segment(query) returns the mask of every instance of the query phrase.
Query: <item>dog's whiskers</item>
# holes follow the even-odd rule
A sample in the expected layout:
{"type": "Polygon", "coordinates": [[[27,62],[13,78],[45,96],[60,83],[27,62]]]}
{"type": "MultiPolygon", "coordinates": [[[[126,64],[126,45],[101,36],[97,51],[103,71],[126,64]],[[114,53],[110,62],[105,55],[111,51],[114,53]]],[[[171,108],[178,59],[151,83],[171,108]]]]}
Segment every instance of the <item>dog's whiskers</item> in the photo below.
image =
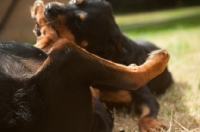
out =
{"type": "Polygon", "coordinates": [[[51,24],[57,21],[55,20],[51,21],[47,21],[46,24],[49,25],[47,24],[51,24]]]}

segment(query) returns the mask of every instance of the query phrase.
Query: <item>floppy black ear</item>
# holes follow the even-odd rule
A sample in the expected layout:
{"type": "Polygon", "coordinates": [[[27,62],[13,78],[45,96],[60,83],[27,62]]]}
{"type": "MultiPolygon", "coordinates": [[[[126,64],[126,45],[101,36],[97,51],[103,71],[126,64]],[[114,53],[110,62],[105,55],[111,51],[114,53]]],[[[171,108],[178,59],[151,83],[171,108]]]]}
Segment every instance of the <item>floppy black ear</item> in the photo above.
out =
{"type": "Polygon", "coordinates": [[[122,56],[127,53],[127,51],[124,47],[123,49],[123,45],[121,44],[123,44],[125,40],[124,41],[124,37],[121,36],[121,32],[119,31],[118,27],[116,27],[109,33],[111,34],[107,40],[106,43],[106,52],[105,54],[106,58],[110,59],[114,61],[117,61],[119,57],[120,59],[121,57],[122,56]]]}

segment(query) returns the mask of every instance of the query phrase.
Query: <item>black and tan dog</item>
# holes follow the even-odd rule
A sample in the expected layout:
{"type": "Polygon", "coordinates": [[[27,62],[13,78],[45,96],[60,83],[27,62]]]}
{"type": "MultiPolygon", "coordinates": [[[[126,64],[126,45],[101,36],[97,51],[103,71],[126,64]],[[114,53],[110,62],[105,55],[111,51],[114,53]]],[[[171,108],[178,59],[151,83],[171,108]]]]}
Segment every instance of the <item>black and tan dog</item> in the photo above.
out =
{"type": "MultiPolygon", "coordinates": [[[[148,42],[144,41],[133,41],[126,37],[120,30],[115,22],[112,12],[112,8],[110,4],[103,0],[71,0],[68,4],[57,3],[59,2],[48,3],[45,5],[41,1],[40,6],[45,8],[37,8],[37,6],[33,6],[32,11],[32,16],[35,20],[36,24],[35,32],[38,39],[36,46],[48,52],[52,45],[53,45],[52,40],[56,41],[55,35],[48,34],[49,30],[56,30],[59,38],[67,38],[71,42],[75,43],[80,46],[86,49],[90,52],[96,54],[101,57],[111,60],[115,62],[127,65],[134,63],[138,65],[142,64],[146,60],[148,53],[159,48],[152,44],[148,42]],[[43,40],[47,41],[44,44],[43,40]]],[[[166,67],[164,72],[154,79],[150,81],[147,85],[143,86],[138,90],[134,91],[129,91],[121,90],[119,91],[110,89],[109,92],[103,90],[102,86],[93,85],[92,87],[101,88],[100,97],[101,100],[106,103],[107,107],[113,107],[125,105],[130,105],[134,103],[135,112],[139,115],[139,126],[141,131],[151,131],[149,130],[156,127],[159,128],[166,128],[156,119],[158,112],[159,106],[155,98],[151,93],[151,92],[157,95],[163,94],[172,82],[172,78],[166,67]]]]}
{"type": "Polygon", "coordinates": [[[107,61],[89,53],[65,39],[66,40],[58,40],[54,46],[51,49],[48,55],[41,50],[29,44],[21,43],[12,41],[8,42],[0,42],[0,131],[3,132],[111,132],[112,127],[112,123],[104,108],[98,100],[92,97],[89,87],[94,84],[108,85],[116,89],[134,90],[140,87],[163,71],[169,59],[169,54],[165,51],[158,51],[153,53],[147,61],[143,65],[139,66],[132,65],[127,67],[107,61]]]}

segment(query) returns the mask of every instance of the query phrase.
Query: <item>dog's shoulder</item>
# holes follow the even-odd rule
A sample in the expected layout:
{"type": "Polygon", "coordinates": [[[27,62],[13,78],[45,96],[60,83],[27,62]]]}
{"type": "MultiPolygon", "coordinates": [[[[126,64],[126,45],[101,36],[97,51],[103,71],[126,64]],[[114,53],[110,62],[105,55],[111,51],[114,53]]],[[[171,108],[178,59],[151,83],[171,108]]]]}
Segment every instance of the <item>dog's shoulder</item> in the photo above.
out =
{"type": "Polygon", "coordinates": [[[37,108],[42,108],[38,102],[41,102],[37,98],[36,89],[30,88],[32,89],[26,89],[26,79],[33,74],[34,71],[31,70],[32,65],[28,65],[30,60],[37,62],[37,55],[40,54],[38,58],[42,60],[46,57],[45,53],[28,44],[18,42],[10,41],[1,41],[0,44],[0,131],[4,132],[23,131],[27,131],[32,132],[33,122],[37,119],[32,115],[40,113],[33,110],[37,108]]]}
{"type": "Polygon", "coordinates": [[[29,44],[11,41],[1,41],[0,44],[0,71],[3,72],[9,76],[15,78],[20,77],[20,78],[31,72],[37,71],[35,70],[42,65],[43,61],[47,58],[47,54],[41,50],[29,44]]]}

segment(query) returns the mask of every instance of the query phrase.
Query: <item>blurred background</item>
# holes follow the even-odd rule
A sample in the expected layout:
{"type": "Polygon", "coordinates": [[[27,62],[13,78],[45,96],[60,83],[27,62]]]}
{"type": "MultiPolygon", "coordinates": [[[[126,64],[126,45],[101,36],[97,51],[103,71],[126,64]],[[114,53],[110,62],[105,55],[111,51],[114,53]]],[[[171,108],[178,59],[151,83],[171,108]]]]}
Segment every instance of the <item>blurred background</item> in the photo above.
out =
{"type": "MultiPolygon", "coordinates": [[[[32,31],[33,29],[34,24],[30,14],[30,8],[33,4],[35,0],[0,0],[0,40],[12,40],[25,42],[34,43],[35,41],[35,37],[32,31]]],[[[45,2],[49,2],[53,0],[45,0],[45,2]]],[[[60,2],[66,2],[66,0],[60,0],[60,2]]]]}
{"type": "MultiPolygon", "coordinates": [[[[35,40],[32,31],[33,26],[33,22],[30,16],[30,11],[29,13],[30,8],[34,1],[35,0],[0,0],[0,39],[3,40],[14,40],[32,42],[35,40]]],[[[174,9],[195,6],[200,5],[200,0],[107,0],[112,3],[114,9],[114,13],[116,14],[129,13],[150,12],[154,12],[160,10],[174,9]]],[[[123,29],[125,29],[124,25],[129,24],[133,24],[138,21],[137,19],[127,21],[128,18],[126,18],[126,22],[122,23],[123,25],[122,24],[123,29]]],[[[59,2],[66,2],[69,0],[59,0],[59,2]]],[[[194,15],[195,11],[191,13],[187,15],[194,15]]],[[[153,14],[149,19],[154,19],[154,18],[153,14]]],[[[184,14],[179,14],[175,17],[181,17],[179,16],[184,14]]],[[[144,20],[141,19],[140,22],[143,21],[146,21],[146,17],[144,20]]],[[[129,29],[134,26],[128,26],[128,30],[129,29]]],[[[45,0],[45,2],[48,2],[52,0],[50,0],[45,0]]]]}
{"type": "Polygon", "coordinates": [[[165,9],[174,8],[184,7],[191,6],[200,5],[200,1],[198,0],[122,0],[107,0],[111,2],[115,10],[115,11],[120,12],[138,12],[161,10],[165,9]]]}
{"type": "MultiPolygon", "coordinates": [[[[171,57],[168,67],[172,74],[174,79],[174,83],[164,95],[158,98],[160,105],[160,110],[158,119],[162,121],[169,128],[169,132],[200,132],[200,0],[109,0],[112,4],[116,21],[123,32],[129,37],[133,39],[140,38],[144,38],[152,42],[161,48],[167,49],[171,57]]],[[[14,40],[34,44],[36,40],[32,30],[34,25],[30,15],[30,8],[34,1],[35,0],[0,0],[0,40],[14,40]]],[[[118,132],[121,130],[125,130],[125,132],[137,132],[138,130],[137,125],[138,119],[132,112],[131,116],[123,113],[124,114],[115,114],[115,127],[114,132],[118,132]]],[[[67,2],[67,0],[57,0],[60,2],[67,2]]],[[[46,3],[53,0],[45,0],[46,3]]]]}

